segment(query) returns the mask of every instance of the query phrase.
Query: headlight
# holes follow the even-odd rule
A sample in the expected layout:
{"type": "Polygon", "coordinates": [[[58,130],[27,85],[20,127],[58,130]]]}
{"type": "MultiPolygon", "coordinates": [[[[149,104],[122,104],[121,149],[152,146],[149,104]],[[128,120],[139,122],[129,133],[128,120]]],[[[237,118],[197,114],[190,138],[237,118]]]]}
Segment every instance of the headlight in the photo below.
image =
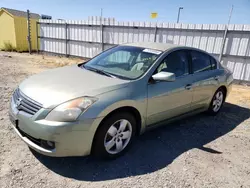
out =
{"type": "Polygon", "coordinates": [[[47,120],[54,121],[68,122],[75,121],[79,116],[82,112],[83,112],[94,103],[98,99],[91,97],[81,97],[83,98],[79,98],[69,101],[58,106],[49,113],[45,119],[47,120]]]}

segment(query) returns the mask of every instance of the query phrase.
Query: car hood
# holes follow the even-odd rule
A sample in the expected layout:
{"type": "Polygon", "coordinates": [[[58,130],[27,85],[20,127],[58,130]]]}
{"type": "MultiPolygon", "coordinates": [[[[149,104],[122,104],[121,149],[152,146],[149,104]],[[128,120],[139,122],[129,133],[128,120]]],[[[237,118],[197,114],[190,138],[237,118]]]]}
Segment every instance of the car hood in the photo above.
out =
{"type": "Polygon", "coordinates": [[[73,65],[49,70],[32,76],[22,82],[19,87],[22,92],[30,98],[42,104],[44,108],[51,108],[66,101],[79,97],[86,96],[95,96],[109,91],[118,89],[126,86],[129,82],[128,80],[124,80],[116,78],[109,77],[81,68],[76,65],[73,65]]]}

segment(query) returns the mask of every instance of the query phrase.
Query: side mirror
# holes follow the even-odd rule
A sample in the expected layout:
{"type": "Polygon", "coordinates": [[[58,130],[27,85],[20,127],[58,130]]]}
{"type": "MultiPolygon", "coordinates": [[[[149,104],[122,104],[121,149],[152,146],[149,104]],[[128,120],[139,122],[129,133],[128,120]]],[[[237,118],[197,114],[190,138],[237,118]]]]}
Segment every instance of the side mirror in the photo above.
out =
{"type": "Polygon", "coordinates": [[[166,81],[171,82],[175,81],[175,74],[170,72],[160,72],[156,74],[151,77],[156,81],[166,81]]]}

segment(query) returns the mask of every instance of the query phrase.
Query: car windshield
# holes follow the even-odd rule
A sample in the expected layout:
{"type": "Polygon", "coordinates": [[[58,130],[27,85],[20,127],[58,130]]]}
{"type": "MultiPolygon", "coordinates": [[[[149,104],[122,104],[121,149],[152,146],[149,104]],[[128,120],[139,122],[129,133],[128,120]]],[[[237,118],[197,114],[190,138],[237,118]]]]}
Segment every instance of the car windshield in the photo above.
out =
{"type": "Polygon", "coordinates": [[[106,51],[95,57],[82,66],[89,70],[108,75],[115,77],[126,79],[135,79],[143,75],[151,66],[154,62],[160,55],[162,51],[144,48],[129,46],[117,46],[106,51]]]}

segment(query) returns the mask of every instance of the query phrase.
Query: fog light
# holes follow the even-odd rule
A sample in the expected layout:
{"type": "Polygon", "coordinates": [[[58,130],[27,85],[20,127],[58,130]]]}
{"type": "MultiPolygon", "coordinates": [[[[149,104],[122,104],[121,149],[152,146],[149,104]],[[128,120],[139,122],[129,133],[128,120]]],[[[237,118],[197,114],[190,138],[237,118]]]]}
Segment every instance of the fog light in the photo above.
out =
{"type": "Polygon", "coordinates": [[[55,147],[55,143],[51,141],[42,140],[41,142],[41,146],[45,148],[46,149],[54,149],[55,147]]]}
{"type": "Polygon", "coordinates": [[[53,147],[54,145],[54,143],[50,141],[47,141],[48,146],[53,147]]]}

